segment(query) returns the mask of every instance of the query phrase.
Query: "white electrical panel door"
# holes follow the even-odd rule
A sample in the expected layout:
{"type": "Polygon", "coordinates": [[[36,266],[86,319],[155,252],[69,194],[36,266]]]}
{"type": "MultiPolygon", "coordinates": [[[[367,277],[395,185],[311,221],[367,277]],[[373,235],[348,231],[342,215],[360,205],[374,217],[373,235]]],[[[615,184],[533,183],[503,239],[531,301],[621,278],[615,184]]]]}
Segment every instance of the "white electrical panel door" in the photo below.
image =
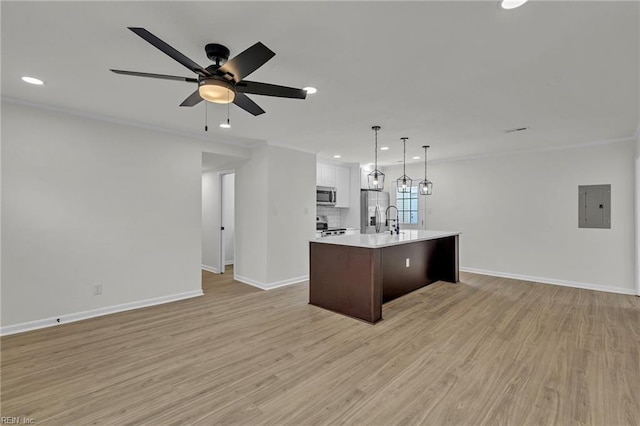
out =
{"type": "Polygon", "coordinates": [[[579,187],[579,205],[578,212],[579,228],[592,228],[611,229],[611,185],[585,185],[579,187]]]}

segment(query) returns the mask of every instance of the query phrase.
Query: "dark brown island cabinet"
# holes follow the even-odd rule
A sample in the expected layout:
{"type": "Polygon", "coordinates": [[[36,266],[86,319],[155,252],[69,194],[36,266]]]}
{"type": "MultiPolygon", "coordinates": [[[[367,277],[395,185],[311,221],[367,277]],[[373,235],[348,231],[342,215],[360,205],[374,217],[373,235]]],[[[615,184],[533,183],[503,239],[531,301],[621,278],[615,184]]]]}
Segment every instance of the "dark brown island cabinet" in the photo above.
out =
{"type": "Polygon", "coordinates": [[[347,235],[319,238],[310,242],[310,274],[309,303],[316,306],[368,322],[374,323],[382,319],[382,304],[437,281],[459,282],[458,250],[459,232],[416,230],[403,230],[400,235],[380,234],[365,234],[347,235]]]}

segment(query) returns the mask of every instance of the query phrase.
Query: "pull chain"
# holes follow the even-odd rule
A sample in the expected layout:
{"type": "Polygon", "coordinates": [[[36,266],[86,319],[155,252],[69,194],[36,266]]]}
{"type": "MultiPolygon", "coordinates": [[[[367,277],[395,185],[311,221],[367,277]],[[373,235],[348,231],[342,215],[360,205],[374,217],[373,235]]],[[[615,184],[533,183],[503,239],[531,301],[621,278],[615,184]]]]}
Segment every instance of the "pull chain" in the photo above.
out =
{"type": "Polygon", "coordinates": [[[203,101],[205,102],[205,132],[209,131],[208,130],[208,113],[207,115],[208,109],[208,103],[207,101],[203,101]]]}

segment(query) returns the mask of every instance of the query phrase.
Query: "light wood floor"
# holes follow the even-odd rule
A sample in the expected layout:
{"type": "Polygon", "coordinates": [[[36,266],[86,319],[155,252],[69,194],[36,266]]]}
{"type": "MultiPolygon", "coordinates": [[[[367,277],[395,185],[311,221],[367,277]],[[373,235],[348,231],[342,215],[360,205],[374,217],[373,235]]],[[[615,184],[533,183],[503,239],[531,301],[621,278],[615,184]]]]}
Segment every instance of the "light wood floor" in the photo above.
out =
{"type": "Polygon", "coordinates": [[[640,298],[481,276],[462,273],[460,284],[437,283],[385,305],[382,322],[373,326],[308,305],[307,283],[264,292],[231,280],[233,274],[217,275],[203,272],[205,296],[183,301],[2,338],[2,416],[25,416],[45,425],[130,424],[166,425],[181,424],[351,424],[374,425],[409,424],[446,425],[640,425],[640,298]]]}

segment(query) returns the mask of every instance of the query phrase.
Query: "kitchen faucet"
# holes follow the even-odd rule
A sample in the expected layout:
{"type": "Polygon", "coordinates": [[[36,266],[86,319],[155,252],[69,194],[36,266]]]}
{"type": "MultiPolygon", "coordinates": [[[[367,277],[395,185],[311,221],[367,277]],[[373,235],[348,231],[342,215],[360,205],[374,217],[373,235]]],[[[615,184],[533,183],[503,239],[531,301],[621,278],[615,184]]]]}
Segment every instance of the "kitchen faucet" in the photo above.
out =
{"type": "MultiPolygon", "coordinates": [[[[389,226],[389,219],[388,212],[390,208],[394,208],[396,211],[395,228],[396,234],[400,234],[399,217],[399,212],[396,206],[392,205],[389,205],[385,211],[386,221],[386,225],[389,226]]],[[[390,229],[391,234],[393,234],[393,229],[390,229]]]]}

